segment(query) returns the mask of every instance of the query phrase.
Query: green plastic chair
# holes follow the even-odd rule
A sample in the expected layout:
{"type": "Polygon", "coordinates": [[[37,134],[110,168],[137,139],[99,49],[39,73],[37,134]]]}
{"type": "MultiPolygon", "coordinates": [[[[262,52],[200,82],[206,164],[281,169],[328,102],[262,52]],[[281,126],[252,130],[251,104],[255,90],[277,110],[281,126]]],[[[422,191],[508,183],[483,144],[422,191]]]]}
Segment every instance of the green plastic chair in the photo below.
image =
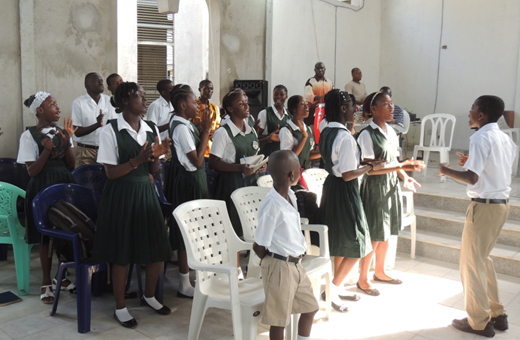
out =
{"type": "Polygon", "coordinates": [[[25,198],[25,191],[9,183],[0,182],[0,244],[11,244],[13,248],[15,263],[18,291],[19,295],[26,295],[29,293],[30,271],[30,255],[31,249],[35,244],[27,244],[24,239],[25,229],[20,223],[17,212],[17,201],[18,197],[25,198]]]}

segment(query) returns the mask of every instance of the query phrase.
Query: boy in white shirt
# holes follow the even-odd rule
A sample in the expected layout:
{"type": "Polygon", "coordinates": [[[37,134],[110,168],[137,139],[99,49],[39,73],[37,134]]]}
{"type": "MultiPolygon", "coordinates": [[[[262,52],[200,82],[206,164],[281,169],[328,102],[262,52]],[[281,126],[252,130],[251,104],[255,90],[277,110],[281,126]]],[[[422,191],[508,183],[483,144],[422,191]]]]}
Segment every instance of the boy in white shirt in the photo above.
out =
{"type": "Polygon", "coordinates": [[[461,279],[464,288],[465,306],[468,317],[460,320],[453,320],[452,325],[460,331],[491,337],[495,336],[495,329],[505,331],[508,327],[507,315],[499,297],[495,270],[490,255],[510,211],[509,200],[512,166],[515,156],[516,146],[506,134],[500,131],[496,122],[504,113],[504,102],[497,96],[484,95],[476,99],[469,113],[469,127],[478,130],[470,138],[469,155],[462,157],[460,161],[463,166],[463,172],[451,169],[449,163],[439,164],[439,175],[446,175],[467,184],[467,193],[472,201],[467,210],[461,245],[460,265],[461,279]]]}
{"type": "Polygon", "coordinates": [[[261,259],[262,276],[266,298],[263,310],[262,323],[270,325],[270,339],[283,339],[285,326],[289,324],[291,313],[301,313],[298,328],[298,340],[309,340],[314,317],[319,307],[313,293],[311,283],[301,262],[306,250],[305,239],[301,231],[300,216],[297,209],[296,198],[290,187],[298,182],[300,175],[300,166],[298,158],[291,150],[280,150],[271,154],[269,162],[269,171],[273,179],[273,187],[260,206],[258,213],[259,222],[255,235],[254,251],[261,259]]]}

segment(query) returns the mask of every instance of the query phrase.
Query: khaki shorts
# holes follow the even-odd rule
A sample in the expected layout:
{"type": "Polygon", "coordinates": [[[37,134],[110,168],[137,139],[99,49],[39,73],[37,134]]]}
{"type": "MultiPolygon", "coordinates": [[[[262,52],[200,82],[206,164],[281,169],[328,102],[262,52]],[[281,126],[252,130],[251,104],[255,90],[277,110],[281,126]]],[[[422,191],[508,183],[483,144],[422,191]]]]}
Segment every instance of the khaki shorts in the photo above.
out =
{"type": "Polygon", "coordinates": [[[88,164],[96,164],[97,160],[97,156],[98,150],[96,149],[87,148],[76,145],[75,150],[75,168],[77,168],[83,165],[88,164]]]}
{"type": "Polygon", "coordinates": [[[293,263],[275,259],[266,255],[262,260],[261,264],[262,272],[262,277],[266,298],[263,309],[262,323],[272,326],[285,327],[290,323],[290,318],[291,314],[313,312],[319,309],[318,303],[313,293],[312,286],[305,270],[300,263],[293,263]]]}

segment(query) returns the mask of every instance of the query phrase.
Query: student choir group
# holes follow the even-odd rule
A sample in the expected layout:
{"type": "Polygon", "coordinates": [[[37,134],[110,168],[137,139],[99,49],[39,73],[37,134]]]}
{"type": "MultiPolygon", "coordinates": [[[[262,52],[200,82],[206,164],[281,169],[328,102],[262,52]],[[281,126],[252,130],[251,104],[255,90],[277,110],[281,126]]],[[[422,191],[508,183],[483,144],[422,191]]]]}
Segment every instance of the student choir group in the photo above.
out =
{"type": "MultiPolygon", "coordinates": [[[[103,165],[108,178],[101,198],[92,260],[110,263],[116,307],[113,316],[123,327],[134,327],[138,324],[125,306],[125,284],[128,264],[135,263],[146,265],[146,287],[140,302],[160,314],[169,314],[171,309],[155,300],[154,293],[162,263],[171,259],[172,249],[178,251],[180,279],[178,297],[193,297],[194,289],[190,282],[186,251],[180,231],[173,218],[169,219],[169,234],[150,176],[160,170],[162,158],[171,162],[165,195],[174,208],[190,200],[212,198],[225,201],[235,230],[240,237],[242,232],[237,212],[229,196],[235,189],[256,184],[259,174],[266,171],[266,165],[256,171],[239,160],[259,154],[271,157],[268,166],[273,179],[276,199],[291,203],[292,207],[273,205],[260,211],[257,241],[254,248],[262,259],[262,273],[268,277],[265,257],[295,259],[305,253],[305,245],[296,245],[296,251],[289,246],[295,239],[282,239],[288,235],[266,230],[267,218],[276,219],[278,209],[296,209],[289,186],[296,191],[307,185],[299,179],[302,171],[320,163],[329,174],[324,183],[317,221],[328,226],[330,253],[334,258],[334,276],[331,287],[331,307],[340,312],[347,312],[346,300],[360,299],[345,292],[341,284],[360,260],[360,273],[356,288],[368,295],[380,295],[373,283],[402,284],[400,280],[387,274],[384,266],[390,235],[397,235],[401,225],[400,178],[406,189],[413,190],[419,185],[408,173],[425,168],[424,162],[412,160],[398,161],[398,135],[387,122],[393,121],[394,107],[390,94],[384,89],[359,99],[349,92],[331,89],[316,97],[296,95],[289,97],[286,86],[278,85],[273,88],[273,105],[260,112],[256,121],[249,112],[248,97],[242,89],[233,89],[223,97],[221,108],[210,102],[214,86],[210,80],[200,81],[198,98],[190,86],[161,79],[156,86],[161,96],[148,106],[144,89],[136,82],[124,82],[118,74],[111,74],[106,81],[111,96],[104,95],[103,78],[95,72],[85,76],[86,94],[73,101],[71,119],[65,119],[63,126],[57,125],[61,113],[55,97],[45,92],[38,92],[23,102],[37,118],[36,126],[28,128],[21,136],[17,162],[25,163],[31,179],[27,188],[26,207],[27,216],[26,239],[29,243],[40,242],[40,258],[43,274],[41,302],[53,303],[51,267],[49,239],[39,234],[32,219],[31,202],[38,192],[53,184],[75,182],[70,171],[76,167],[97,162],[103,165]],[[325,105],[325,123],[320,125],[319,147],[315,142],[308,118],[319,101],[325,105]],[[362,103],[365,117],[372,120],[358,135],[346,126],[355,120],[356,105],[362,103]],[[206,166],[220,173],[213,193],[209,193],[206,176],[206,166]],[[374,277],[367,277],[372,257],[376,256],[374,277]]],[[[269,297],[271,293],[267,289],[264,322],[271,325],[272,339],[286,324],[286,318],[276,321],[276,309],[286,314],[297,311],[302,314],[300,339],[308,339],[317,302],[298,300],[299,311],[291,304],[284,309],[269,297]]],[[[308,84],[324,82],[324,67],[317,63],[315,77],[308,80],[308,84]]],[[[66,290],[75,285],[66,278],[62,284],[66,290]]]]}

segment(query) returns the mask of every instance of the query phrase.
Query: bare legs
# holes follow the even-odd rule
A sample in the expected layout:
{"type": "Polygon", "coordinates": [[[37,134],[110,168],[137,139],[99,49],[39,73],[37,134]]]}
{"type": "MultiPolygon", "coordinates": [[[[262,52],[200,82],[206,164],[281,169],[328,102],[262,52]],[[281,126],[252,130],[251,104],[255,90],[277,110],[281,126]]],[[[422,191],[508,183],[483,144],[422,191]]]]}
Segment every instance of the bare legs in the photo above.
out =
{"type": "Polygon", "coordinates": [[[361,270],[359,279],[358,283],[362,289],[372,289],[371,283],[368,279],[368,273],[370,264],[375,253],[376,259],[375,276],[382,280],[393,280],[385,273],[385,269],[384,267],[389,245],[389,241],[379,242],[381,241],[372,241],[372,245],[373,251],[368,254],[363,258],[361,259],[360,266],[361,270]]]}

